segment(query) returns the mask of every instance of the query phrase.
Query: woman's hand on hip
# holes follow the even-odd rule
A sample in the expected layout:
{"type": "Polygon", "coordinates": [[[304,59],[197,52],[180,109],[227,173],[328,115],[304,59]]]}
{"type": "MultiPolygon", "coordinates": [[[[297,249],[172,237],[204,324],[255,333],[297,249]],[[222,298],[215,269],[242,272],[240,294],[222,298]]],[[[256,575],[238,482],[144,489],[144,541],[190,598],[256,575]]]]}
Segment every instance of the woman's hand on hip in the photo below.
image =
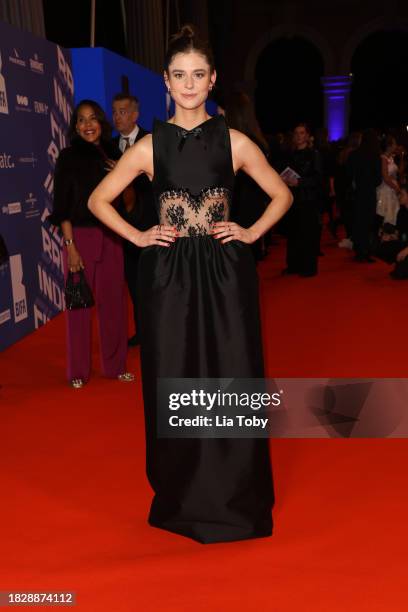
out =
{"type": "Polygon", "coordinates": [[[257,237],[250,229],[246,229],[234,222],[226,221],[213,223],[212,232],[213,237],[220,240],[223,245],[230,241],[237,240],[247,244],[251,244],[256,241],[257,237]]]}
{"type": "Polygon", "coordinates": [[[117,163],[117,161],[110,159],[106,159],[105,162],[105,170],[108,172],[112,171],[115,167],[117,163]]]}
{"type": "Polygon", "coordinates": [[[74,273],[84,269],[84,265],[80,254],[74,244],[67,247],[68,263],[68,270],[74,273]]]}
{"type": "Polygon", "coordinates": [[[142,248],[153,245],[156,245],[168,247],[174,242],[178,236],[178,231],[174,226],[162,225],[156,225],[145,231],[139,231],[135,238],[132,242],[137,246],[142,248]]]}

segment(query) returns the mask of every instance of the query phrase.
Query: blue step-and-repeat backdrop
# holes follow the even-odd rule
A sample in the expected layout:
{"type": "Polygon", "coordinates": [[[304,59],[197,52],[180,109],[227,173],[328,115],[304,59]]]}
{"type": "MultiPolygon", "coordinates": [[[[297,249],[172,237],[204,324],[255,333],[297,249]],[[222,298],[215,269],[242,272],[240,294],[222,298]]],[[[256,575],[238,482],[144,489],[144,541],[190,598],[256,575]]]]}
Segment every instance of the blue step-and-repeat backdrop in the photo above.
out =
{"type": "MultiPolygon", "coordinates": [[[[140,99],[140,124],[150,131],[154,117],[165,119],[173,109],[167,98],[162,76],[107,50],[99,48],[63,49],[52,43],[0,22],[0,235],[5,241],[10,257],[9,261],[0,265],[0,351],[44,324],[64,308],[62,242],[60,233],[46,221],[52,209],[54,167],[60,150],[68,145],[66,134],[74,105],[84,98],[90,98],[99,102],[111,120],[111,100],[116,93],[126,90],[140,99]]],[[[216,112],[216,105],[210,101],[206,108],[211,115],[216,112]]]]}
{"type": "Polygon", "coordinates": [[[126,86],[131,94],[137,95],[141,103],[140,124],[149,131],[154,117],[166,118],[166,99],[162,76],[104,49],[63,49],[54,44],[0,22],[0,235],[5,241],[10,257],[9,261],[0,266],[0,351],[44,324],[64,308],[62,244],[60,233],[46,221],[47,217],[52,208],[54,167],[60,150],[69,144],[65,137],[74,105],[82,98],[92,98],[100,103],[111,119],[111,98],[126,86]]]}
{"type": "Polygon", "coordinates": [[[0,351],[45,323],[64,308],[62,251],[60,235],[46,220],[52,206],[54,165],[60,150],[66,146],[66,132],[72,112],[74,91],[70,51],[0,22],[0,231],[10,256],[9,261],[0,265],[0,351]]]}

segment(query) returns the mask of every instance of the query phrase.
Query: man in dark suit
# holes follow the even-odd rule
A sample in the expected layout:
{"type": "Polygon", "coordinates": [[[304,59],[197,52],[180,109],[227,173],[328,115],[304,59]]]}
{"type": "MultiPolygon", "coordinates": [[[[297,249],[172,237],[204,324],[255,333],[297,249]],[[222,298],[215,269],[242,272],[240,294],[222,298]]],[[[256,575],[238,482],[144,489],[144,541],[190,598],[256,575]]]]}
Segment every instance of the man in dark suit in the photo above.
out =
{"type": "MultiPolygon", "coordinates": [[[[158,217],[155,209],[151,184],[146,175],[141,175],[134,180],[130,188],[126,189],[123,195],[119,211],[126,221],[138,229],[144,231],[158,223],[158,217]]],[[[139,116],[139,102],[137,98],[128,94],[120,93],[113,98],[112,109],[113,124],[120,135],[113,140],[118,148],[122,153],[140,139],[149,133],[137,124],[139,116]]],[[[125,274],[133,305],[136,333],[128,341],[129,346],[135,346],[139,344],[139,333],[137,295],[137,280],[138,262],[141,249],[127,241],[124,241],[124,252],[125,274]]]]}

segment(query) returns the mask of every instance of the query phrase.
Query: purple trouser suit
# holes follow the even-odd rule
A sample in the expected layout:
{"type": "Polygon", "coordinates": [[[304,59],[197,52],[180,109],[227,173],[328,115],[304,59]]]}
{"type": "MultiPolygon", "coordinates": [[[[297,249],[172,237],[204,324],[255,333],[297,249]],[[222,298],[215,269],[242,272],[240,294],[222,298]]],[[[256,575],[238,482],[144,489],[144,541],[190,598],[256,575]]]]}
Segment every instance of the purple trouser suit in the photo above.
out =
{"type": "MultiPolygon", "coordinates": [[[[127,343],[127,310],[122,247],[121,239],[104,227],[73,227],[74,241],[83,261],[85,275],[94,296],[98,317],[101,363],[102,372],[107,377],[115,378],[126,371],[127,343]]],[[[91,308],[66,311],[67,319],[67,376],[69,381],[75,378],[81,378],[85,382],[90,378],[91,362],[91,308]]],[[[67,251],[64,247],[65,276],[68,272],[67,251]]]]}

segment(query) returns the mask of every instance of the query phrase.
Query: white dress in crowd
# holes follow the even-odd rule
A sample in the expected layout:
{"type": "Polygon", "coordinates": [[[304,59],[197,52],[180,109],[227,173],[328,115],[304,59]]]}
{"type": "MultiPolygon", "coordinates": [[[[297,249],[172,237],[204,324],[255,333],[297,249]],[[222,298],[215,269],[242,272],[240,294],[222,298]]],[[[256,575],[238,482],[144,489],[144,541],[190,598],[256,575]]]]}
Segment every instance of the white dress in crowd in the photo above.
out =
{"type": "MultiPolygon", "coordinates": [[[[395,225],[399,208],[399,202],[397,194],[395,190],[383,181],[382,182],[377,189],[377,214],[384,217],[384,223],[395,225]]],[[[385,155],[380,156],[387,161],[389,177],[397,182],[398,168],[394,161],[393,157],[385,155]]]]}

